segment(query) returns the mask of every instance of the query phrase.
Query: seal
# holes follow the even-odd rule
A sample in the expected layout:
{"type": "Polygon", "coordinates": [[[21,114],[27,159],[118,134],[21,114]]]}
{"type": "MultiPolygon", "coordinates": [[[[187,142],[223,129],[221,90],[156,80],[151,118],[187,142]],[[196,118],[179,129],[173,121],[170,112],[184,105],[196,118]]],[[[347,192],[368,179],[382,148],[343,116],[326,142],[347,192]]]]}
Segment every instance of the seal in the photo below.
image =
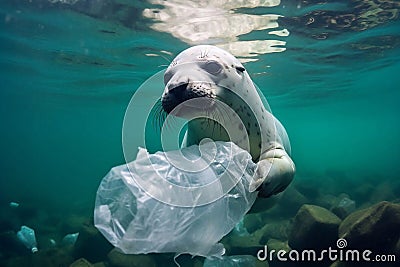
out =
{"type": "Polygon", "coordinates": [[[250,185],[250,190],[259,190],[258,196],[266,198],[282,192],[292,181],[295,171],[295,166],[290,156],[290,145],[287,133],[281,123],[273,116],[266,100],[251,79],[243,65],[231,54],[215,46],[207,45],[199,45],[187,49],[182,52],[174,59],[166,70],[164,76],[165,88],[161,98],[162,109],[168,114],[189,119],[184,139],[182,145],[184,147],[200,143],[205,140],[224,141],[231,141],[251,154],[253,161],[257,163],[257,168],[253,180],[250,185]]]}

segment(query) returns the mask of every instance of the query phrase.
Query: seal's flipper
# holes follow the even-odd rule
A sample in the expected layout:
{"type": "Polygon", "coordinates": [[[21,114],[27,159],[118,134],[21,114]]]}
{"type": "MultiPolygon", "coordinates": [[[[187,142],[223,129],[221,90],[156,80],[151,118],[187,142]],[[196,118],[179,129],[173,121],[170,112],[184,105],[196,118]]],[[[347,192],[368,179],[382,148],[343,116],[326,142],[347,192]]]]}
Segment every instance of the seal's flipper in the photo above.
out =
{"type": "Polygon", "coordinates": [[[250,185],[250,190],[259,190],[258,196],[266,198],[281,192],[290,184],[293,179],[295,171],[295,166],[293,162],[284,149],[273,149],[264,154],[262,159],[257,163],[257,168],[253,182],[250,185]]]}

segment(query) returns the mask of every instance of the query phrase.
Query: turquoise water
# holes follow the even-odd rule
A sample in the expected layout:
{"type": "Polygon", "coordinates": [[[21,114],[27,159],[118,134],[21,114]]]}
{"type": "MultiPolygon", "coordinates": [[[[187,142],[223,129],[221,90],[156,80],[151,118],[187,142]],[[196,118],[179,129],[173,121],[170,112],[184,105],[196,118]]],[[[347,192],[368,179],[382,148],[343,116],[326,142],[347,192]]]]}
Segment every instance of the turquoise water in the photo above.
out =
{"type": "MultiPolygon", "coordinates": [[[[285,1],[273,7],[230,6],[224,4],[221,10],[232,10],[231,14],[246,14],[254,16],[247,20],[231,18],[220,10],[197,20],[213,27],[202,32],[203,23],[192,29],[189,24],[197,21],[186,21],[188,30],[182,34],[185,24],[186,14],[174,13],[176,17],[162,23],[154,17],[170,10],[159,1],[78,1],[74,4],[60,2],[52,4],[45,0],[19,1],[4,0],[0,4],[0,60],[1,64],[0,115],[1,126],[0,141],[1,148],[0,209],[8,209],[8,203],[14,201],[39,212],[57,215],[60,220],[69,214],[80,213],[92,214],[97,186],[109,169],[124,162],[122,147],[122,124],[125,110],[134,92],[145,80],[166,67],[175,55],[191,45],[203,43],[216,44],[226,48],[245,62],[246,69],[267,98],[274,114],[285,126],[291,140],[293,158],[297,168],[296,183],[315,183],[322,188],[327,187],[327,177],[340,176],[336,183],[343,183],[343,177],[356,187],[367,180],[374,185],[385,182],[392,186],[395,197],[400,198],[399,172],[400,168],[400,104],[400,38],[399,5],[397,1],[387,1],[387,5],[356,6],[362,1],[340,1],[324,4],[296,1],[285,1]],[[262,14],[276,14],[284,17],[270,19],[271,25],[267,30],[256,23],[264,23],[262,14]],[[229,22],[229,27],[220,22],[216,25],[210,23],[223,17],[229,22]],[[253,47],[251,41],[274,40],[276,46],[262,41],[253,47]],[[286,30],[289,34],[274,35],[269,32],[286,30]],[[244,28],[254,26],[244,31],[235,32],[231,28],[244,28]],[[217,34],[210,31],[219,25],[221,29],[217,34]],[[189,36],[193,29],[197,29],[197,35],[189,36]]],[[[3,223],[0,232],[5,231],[9,224],[3,223]]],[[[11,227],[19,228],[22,220],[11,227]]],[[[345,192],[351,196],[352,187],[345,192]]]]}

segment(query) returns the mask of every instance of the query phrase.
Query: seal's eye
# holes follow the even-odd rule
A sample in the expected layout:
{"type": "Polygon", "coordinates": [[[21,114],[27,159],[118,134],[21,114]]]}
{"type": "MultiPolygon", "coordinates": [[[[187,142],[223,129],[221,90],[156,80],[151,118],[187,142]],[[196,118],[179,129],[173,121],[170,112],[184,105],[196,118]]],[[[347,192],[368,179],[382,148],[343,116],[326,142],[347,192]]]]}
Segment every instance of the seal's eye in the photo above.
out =
{"type": "Polygon", "coordinates": [[[243,73],[245,70],[245,68],[241,66],[235,66],[236,71],[239,73],[243,73]]]}
{"type": "Polygon", "coordinates": [[[204,65],[204,69],[208,72],[212,74],[218,74],[222,69],[222,65],[220,64],[216,61],[209,61],[204,65]]]}

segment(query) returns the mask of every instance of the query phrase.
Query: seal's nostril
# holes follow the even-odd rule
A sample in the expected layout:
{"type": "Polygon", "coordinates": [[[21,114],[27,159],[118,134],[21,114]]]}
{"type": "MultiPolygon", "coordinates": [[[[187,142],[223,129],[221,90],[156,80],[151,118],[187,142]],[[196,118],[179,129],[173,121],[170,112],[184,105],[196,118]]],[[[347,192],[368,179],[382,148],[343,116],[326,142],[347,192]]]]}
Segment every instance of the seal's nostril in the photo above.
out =
{"type": "Polygon", "coordinates": [[[164,93],[163,97],[162,98],[162,106],[164,110],[168,113],[169,113],[178,105],[186,100],[190,97],[190,93],[188,91],[189,87],[190,87],[188,82],[184,83],[171,83],[167,85],[167,89],[164,93]]]}
{"type": "Polygon", "coordinates": [[[169,94],[173,94],[174,96],[178,96],[183,94],[187,89],[188,87],[188,83],[182,83],[184,84],[176,85],[172,85],[168,88],[169,92],[169,94]]]}

